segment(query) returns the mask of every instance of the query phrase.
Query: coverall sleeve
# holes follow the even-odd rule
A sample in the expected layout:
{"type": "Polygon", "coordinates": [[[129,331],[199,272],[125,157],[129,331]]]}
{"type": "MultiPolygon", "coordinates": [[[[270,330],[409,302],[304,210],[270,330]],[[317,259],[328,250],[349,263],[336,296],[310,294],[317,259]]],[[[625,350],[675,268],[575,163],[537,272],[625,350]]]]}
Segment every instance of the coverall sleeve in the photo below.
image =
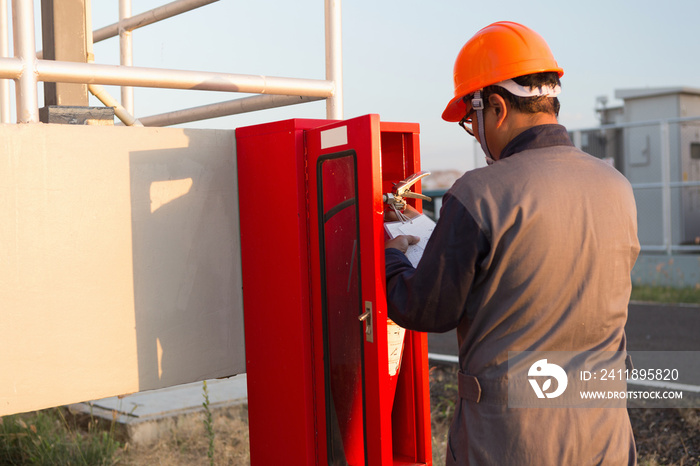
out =
{"type": "Polygon", "coordinates": [[[397,324],[408,329],[426,332],[443,332],[453,329],[458,325],[466,310],[466,301],[472,286],[479,260],[488,252],[488,241],[473,218],[459,201],[447,193],[443,199],[443,205],[440,218],[425,249],[424,254],[415,270],[401,250],[390,248],[385,250],[386,268],[388,315],[397,324]]]}

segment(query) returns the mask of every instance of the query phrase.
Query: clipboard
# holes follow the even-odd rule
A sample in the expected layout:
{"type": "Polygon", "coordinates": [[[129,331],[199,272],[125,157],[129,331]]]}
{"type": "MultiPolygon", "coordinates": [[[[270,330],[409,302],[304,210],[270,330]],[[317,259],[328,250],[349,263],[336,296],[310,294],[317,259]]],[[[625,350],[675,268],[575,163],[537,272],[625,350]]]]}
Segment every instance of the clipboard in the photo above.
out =
{"type": "Polygon", "coordinates": [[[426,215],[422,214],[404,223],[399,221],[393,222],[388,222],[384,224],[385,231],[390,238],[394,238],[401,235],[411,235],[420,237],[420,241],[414,245],[410,245],[406,253],[407,257],[415,269],[421,259],[426,245],[435,227],[436,223],[426,215]]]}

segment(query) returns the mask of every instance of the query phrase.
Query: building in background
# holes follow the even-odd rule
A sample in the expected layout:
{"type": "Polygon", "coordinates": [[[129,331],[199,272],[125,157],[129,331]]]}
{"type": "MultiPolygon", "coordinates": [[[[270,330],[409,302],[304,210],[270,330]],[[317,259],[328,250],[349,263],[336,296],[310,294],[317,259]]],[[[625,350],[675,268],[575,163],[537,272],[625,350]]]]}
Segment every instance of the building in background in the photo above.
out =
{"type": "Polygon", "coordinates": [[[575,143],[586,152],[609,161],[629,179],[635,189],[639,222],[639,236],[643,251],[686,252],[700,252],[700,201],[700,89],[683,87],[616,90],[615,97],[624,101],[622,106],[607,108],[604,99],[599,99],[598,111],[601,122],[600,128],[573,132],[575,143]]]}

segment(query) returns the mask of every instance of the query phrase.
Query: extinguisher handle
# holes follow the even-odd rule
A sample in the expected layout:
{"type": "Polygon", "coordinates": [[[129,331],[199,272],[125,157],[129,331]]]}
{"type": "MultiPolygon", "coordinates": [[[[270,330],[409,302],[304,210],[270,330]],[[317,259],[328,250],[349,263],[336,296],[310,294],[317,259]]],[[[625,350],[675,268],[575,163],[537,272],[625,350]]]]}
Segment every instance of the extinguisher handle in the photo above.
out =
{"type": "Polygon", "coordinates": [[[427,201],[432,201],[432,198],[428,196],[419,193],[415,193],[411,191],[408,191],[403,193],[403,197],[405,197],[419,199],[427,201]]]}
{"type": "Polygon", "coordinates": [[[411,175],[405,179],[399,182],[392,188],[392,192],[397,196],[404,196],[410,189],[414,184],[426,176],[430,175],[432,173],[429,171],[421,171],[411,175]]]}
{"type": "Polygon", "coordinates": [[[392,189],[392,193],[387,193],[383,195],[383,201],[391,207],[400,221],[404,223],[410,219],[402,213],[406,207],[406,202],[404,198],[408,198],[419,199],[427,201],[431,201],[431,198],[422,194],[410,191],[410,188],[418,181],[426,176],[430,175],[430,171],[420,171],[395,184],[392,189]]]}

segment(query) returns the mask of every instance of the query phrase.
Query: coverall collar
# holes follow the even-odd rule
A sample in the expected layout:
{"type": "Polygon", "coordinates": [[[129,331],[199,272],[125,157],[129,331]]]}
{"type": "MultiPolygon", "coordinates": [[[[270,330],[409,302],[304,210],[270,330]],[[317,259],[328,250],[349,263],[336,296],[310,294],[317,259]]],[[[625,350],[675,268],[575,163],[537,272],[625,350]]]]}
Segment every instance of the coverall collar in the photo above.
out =
{"type": "Polygon", "coordinates": [[[564,126],[557,124],[546,124],[533,127],[524,131],[514,138],[505,146],[500,155],[499,160],[503,159],[520,152],[531,149],[535,149],[553,146],[573,146],[567,131],[564,126]]]}

